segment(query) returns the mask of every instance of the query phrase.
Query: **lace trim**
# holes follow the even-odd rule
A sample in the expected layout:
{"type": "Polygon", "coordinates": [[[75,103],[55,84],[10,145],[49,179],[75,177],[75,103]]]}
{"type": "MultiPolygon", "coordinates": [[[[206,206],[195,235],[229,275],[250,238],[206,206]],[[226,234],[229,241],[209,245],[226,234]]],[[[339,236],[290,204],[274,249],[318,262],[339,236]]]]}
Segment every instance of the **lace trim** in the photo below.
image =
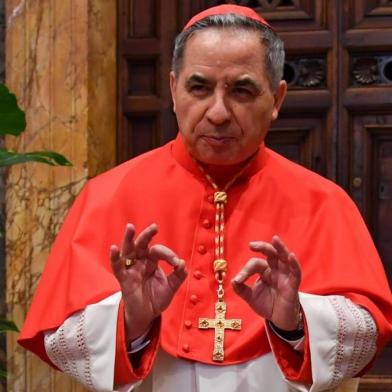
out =
{"type": "Polygon", "coordinates": [[[332,297],[330,300],[335,310],[338,320],[338,328],[337,341],[335,349],[335,363],[333,373],[332,384],[336,386],[343,377],[342,368],[342,364],[344,360],[344,342],[346,338],[347,332],[347,324],[344,311],[341,305],[336,297],[332,297]]]}
{"type": "Polygon", "coordinates": [[[91,373],[91,364],[90,355],[86,344],[85,325],[85,311],[74,314],[68,319],[55,331],[49,331],[45,333],[44,342],[47,354],[53,364],[66,374],[80,382],[89,388],[94,389],[91,373]]]}
{"type": "Polygon", "coordinates": [[[376,343],[378,334],[377,333],[377,327],[374,320],[368,312],[364,309],[359,307],[355,307],[358,313],[360,313],[363,329],[361,332],[359,339],[362,340],[362,350],[359,351],[355,357],[353,354],[353,363],[352,372],[350,375],[351,377],[357,375],[370,361],[376,353],[377,349],[376,343]]]}
{"type": "Polygon", "coordinates": [[[90,354],[86,345],[85,322],[85,312],[83,311],[80,316],[80,320],[78,324],[77,335],[77,346],[81,353],[84,360],[84,377],[86,381],[84,384],[88,386],[93,387],[92,377],[91,377],[90,354]]]}
{"type": "Polygon", "coordinates": [[[335,361],[332,380],[331,382],[332,386],[336,386],[345,378],[349,378],[358,374],[370,361],[376,352],[377,329],[374,321],[370,314],[364,309],[357,305],[353,304],[350,300],[343,297],[333,296],[329,299],[336,313],[338,321],[337,340],[335,351],[335,361]],[[348,358],[345,352],[345,347],[349,338],[353,340],[351,355],[348,358]]]}

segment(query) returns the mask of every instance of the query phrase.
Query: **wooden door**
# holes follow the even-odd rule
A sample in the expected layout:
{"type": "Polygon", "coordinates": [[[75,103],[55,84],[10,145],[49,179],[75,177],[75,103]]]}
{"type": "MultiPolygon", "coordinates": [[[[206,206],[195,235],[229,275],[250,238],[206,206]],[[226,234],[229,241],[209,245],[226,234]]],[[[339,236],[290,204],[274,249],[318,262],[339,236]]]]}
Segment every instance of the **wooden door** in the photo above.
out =
{"type": "MultiPolygon", "coordinates": [[[[210,6],[227,3],[234,3],[248,6],[263,14],[284,39],[286,50],[285,78],[289,85],[289,92],[279,118],[273,125],[267,139],[267,144],[289,158],[333,180],[347,190],[363,214],[383,260],[391,285],[392,281],[392,26],[392,0],[247,0],[237,1],[201,0],[119,0],[118,61],[119,66],[118,145],[118,162],[123,161],[173,139],[177,131],[175,118],[172,112],[168,79],[173,39],[191,16],[210,6]]],[[[392,345],[389,345],[369,375],[362,379],[361,391],[381,391],[392,390],[392,345]]]]}

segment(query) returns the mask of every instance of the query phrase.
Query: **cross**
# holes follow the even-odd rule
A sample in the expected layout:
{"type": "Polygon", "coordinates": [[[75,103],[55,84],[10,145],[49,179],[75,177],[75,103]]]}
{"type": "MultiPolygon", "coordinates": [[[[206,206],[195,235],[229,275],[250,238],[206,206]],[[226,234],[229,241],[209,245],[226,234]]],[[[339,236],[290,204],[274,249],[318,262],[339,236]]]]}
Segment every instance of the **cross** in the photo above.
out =
{"type": "Polygon", "coordinates": [[[241,319],[225,319],[226,309],[226,303],[220,299],[215,305],[215,319],[199,318],[199,329],[215,329],[214,344],[213,357],[213,361],[220,362],[224,361],[224,337],[225,329],[237,330],[241,330],[241,319]]]}

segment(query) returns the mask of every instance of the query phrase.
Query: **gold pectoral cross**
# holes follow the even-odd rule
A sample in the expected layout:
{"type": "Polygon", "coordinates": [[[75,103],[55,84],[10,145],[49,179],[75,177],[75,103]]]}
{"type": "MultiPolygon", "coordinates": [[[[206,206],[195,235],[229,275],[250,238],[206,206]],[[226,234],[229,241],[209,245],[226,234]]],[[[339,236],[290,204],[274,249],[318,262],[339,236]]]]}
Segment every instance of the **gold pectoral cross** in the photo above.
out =
{"type": "Polygon", "coordinates": [[[203,318],[199,318],[199,329],[215,329],[214,343],[213,356],[213,361],[220,362],[224,361],[224,339],[225,329],[237,330],[241,330],[241,319],[225,319],[226,309],[226,303],[220,299],[215,305],[215,319],[203,318]]]}

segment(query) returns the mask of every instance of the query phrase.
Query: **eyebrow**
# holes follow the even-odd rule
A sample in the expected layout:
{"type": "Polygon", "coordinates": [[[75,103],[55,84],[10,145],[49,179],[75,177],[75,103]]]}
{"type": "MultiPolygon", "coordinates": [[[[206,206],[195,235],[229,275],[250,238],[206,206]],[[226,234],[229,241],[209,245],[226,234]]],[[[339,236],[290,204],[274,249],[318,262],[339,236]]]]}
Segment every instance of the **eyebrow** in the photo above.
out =
{"type": "MultiPolygon", "coordinates": [[[[234,87],[247,87],[253,90],[253,92],[257,95],[261,94],[262,90],[261,86],[253,79],[249,76],[243,76],[232,83],[233,88],[234,87]]],[[[210,84],[212,83],[208,79],[201,75],[197,73],[195,73],[190,76],[186,82],[186,87],[188,88],[194,83],[206,84],[210,84]]]]}
{"type": "Polygon", "coordinates": [[[188,87],[192,85],[194,83],[206,84],[210,84],[210,83],[206,78],[199,74],[192,74],[188,79],[186,82],[186,87],[188,87]]]}
{"type": "Polygon", "coordinates": [[[258,96],[262,91],[262,89],[261,87],[255,80],[248,76],[245,76],[235,81],[233,84],[234,87],[247,87],[251,88],[258,96]]]}

